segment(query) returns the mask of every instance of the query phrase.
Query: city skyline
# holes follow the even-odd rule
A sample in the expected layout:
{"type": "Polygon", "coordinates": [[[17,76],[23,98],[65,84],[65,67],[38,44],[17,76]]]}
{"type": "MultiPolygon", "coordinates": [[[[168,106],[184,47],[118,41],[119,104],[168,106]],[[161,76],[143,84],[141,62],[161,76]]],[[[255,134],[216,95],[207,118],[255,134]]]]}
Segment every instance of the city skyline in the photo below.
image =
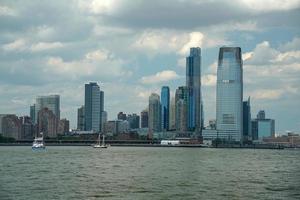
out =
{"type": "Polygon", "coordinates": [[[109,119],[115,119],[119,111],[138,114],[147,107],[149,95],[153,92],[160,94],[161,87],[167,84],[170,88],[170,96],[174,96],[176,88],[185,84],[185,61],[190,47],[199,46],[202,50],[202,92],[204,105],[205,125],[211,119],[215,119],[217,58],[219,48],[224,45],[229,46],[239,46],[243,49],[244,69],[244,98],[251,96],[251,112],[253,116],[260,110],[266,110],[269,117],[276,120],[276,132],[283,133],[287,130],[298,132],[300,125],[300,115],[295,108],[299,107],[300,58],[299,17],[299,1],[274,3],[237,1],[208,2],[198,4],[192,1],[186,2],[183,10],[182,2],[169,2],[167,8],[170,16],[166,17],[161,14],[167,2],[145,2],[135,5],[127,1],[122,1],[116,6],[115,2],[92,4],[92,1],[74,1],[73,8],[69,7],[70,1],[38,3],[34,1],[21,3],[2,0],[0,12],[1,25],[0,61],[0,113],[14,113],[18,115],[29,115],[29,107],[39,95],[60,94],[61,118],[71,119],[71,128],[76,128],[77,120],[77,109],[83,104],[84,84],[96,80],[105,94],[105,106],[109,119]],[[224,17],[224,12],[213,13],[205,11],[209,7],[219,8],[224,7],[236,18],[224,17]],[[158,14],[145,17],[143,10],[154,4],[158,14]],[[40,13],[40,19],[33,18],[31,13],[40,13]],[[125,19],[122,21],[115,21],[119,18],[125,19]],[[61,13],[68,13],[67,17],[61,13]],[[161,20],[154,20],[157,16],[161,20]]]}

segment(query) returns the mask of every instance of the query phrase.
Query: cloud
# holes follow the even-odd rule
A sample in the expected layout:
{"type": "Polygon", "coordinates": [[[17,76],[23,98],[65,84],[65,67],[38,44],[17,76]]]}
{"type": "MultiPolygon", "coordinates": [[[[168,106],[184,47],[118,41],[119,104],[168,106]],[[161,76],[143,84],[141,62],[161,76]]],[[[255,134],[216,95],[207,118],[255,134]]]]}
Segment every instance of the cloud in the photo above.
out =
{"type": "Polygon", "coordinates": [[[178,79],[179,77],[179,76],[175,71],[169,70],[165,70],[160,72],[159,72],[154,75],[149,76],[145,76],[140,79],[140,82],[144,84],[154,84],[158,83],[165,82],[172,80],[178,79]]]}
{"type": "Polygon", "coordinates": [[[300,39],[299,37],[295,37],[293,40],[288,42],[284,44],[279,47],[280,49],[280,50],[284,51],[293,50],[300,50],[300,39]]]}
{"type": "Polygon", "coordinates": [[[43,51],[47,50],[60,48],[64,46],[61,42],[38,42],[40,43],[34,44],[30,47],[31,51],[36,52],[43,51]]]}
{"type": "Polygon", "coordinates": [[[243,4],[249,8],[250,9],[262,12],[274,11],[281,10],[290,10],[296,8],[300,6],[300,1],[298,0],[281,1],[273,0],[266,0],[262,1],[252,0],[242,0],[243,4]]]}
{"type": "Polygon", "coordinates": [[[0,4],[0,16],[17,16],[17,12],[11,8],[10,8],[6,6],[1,6],[0,4]]]}
{"type": "Polygon", "coordinates": [[[8,43],[2,46],[2,49],[6,51],[24,51],[22,50],[26,49],[26,41],[23,39],[18,39],[10,43],[8,43]]]}
{"type": "Polygon", "coordinates": [[[202,79],[201,82],[203,86],[215,86],[217,81],[217,76],[213,74],[208,74],[203,76],[202,75],[202,79]]]}

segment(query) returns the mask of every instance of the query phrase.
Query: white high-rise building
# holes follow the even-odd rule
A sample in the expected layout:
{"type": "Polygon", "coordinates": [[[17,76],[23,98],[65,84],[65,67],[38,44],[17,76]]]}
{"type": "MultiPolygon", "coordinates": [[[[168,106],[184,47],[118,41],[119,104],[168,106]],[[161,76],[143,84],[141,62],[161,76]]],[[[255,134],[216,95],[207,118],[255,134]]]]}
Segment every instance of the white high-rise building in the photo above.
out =
{"type": "Polygon", "coordinates": [[[243,124],[243,77],[241,47],[221,47],[219,53],[217,76],[216,111],[216,126],[218,133],[224,135],[225,133],[228,137],[227,140],[237,141],[241,141],[242,138],[243,124]]]}

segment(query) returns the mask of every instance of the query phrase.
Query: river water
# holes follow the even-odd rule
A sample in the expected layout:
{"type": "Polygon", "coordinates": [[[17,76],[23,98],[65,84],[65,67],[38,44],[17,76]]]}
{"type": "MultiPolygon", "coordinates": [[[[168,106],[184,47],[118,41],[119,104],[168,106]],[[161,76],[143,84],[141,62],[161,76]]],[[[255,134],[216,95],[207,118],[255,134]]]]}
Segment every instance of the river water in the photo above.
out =
{"type": "Polygon", "coordinates": [[[0,147],[0,199],[104,199],[152,199],[264,199],[300,199],[300,150],[274,150],[240,149],[187,148],[115,147],[100,150],[89,147],[49,147],[44,151],[32,151],[30,147],[0,147]]]}

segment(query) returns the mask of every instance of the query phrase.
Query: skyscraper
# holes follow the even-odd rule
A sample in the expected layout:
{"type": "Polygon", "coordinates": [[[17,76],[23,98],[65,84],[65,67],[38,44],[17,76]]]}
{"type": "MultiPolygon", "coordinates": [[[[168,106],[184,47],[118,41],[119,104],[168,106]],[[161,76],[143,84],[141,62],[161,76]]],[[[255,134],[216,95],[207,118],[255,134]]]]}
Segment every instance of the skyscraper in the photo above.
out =
{"type": "Polygon", "coordinates": [[[251,125],[251,111],[250,102],[250,98],[249,96],[248,100],[243,102],[243,140],[245,140],[243,141],[252,140],[251,125]]]}
{"type": "Polygon", "coordinates": [[[85,120],[84,113],[85,115],[84,106],[80,106],[82,107],[78,108],[77,113],[77,129],[83,131],[84,131],[85,127],[85,120]]]}
{"type": "Polygon", "coordinates": [[[260,120],[265,119],[265,111],[264,110],[260,110],[257,115],[257,119],[259,119],[260,120]]]}
{"type": "Polygon", "coordinates": [[[169,130],[175,130],[176,126],[175,128],[175,118],[176,108],[175,101],[175,97],[172,97],[170,103],[170,108],[169,123],[169,130]]]}
{"type": "Polygon", "coordinates": [[[187,131],[188,129],[188,98],[189,92],[188,87],[184,86],[181,86],[177,88],[175,94],[175,124],[176,130],[181,131],[187,131]]]}
{"type": "Polygon", "coordinates": [[[170,91],[168,86],[163,86],[161,90],[161,100],[162,112],[161,110],[162,116],[162,129],[165,130],[169,130],[169,122],[170,100],[170,91]]]}
{"type": "Polygon", "coordinates": [[[55,137],[57,136],[58,126],[59,121],[53,111],[46,107],[38,111],[38,133],[44,132],[43,133],[45,137],[55,137]]]}
{"type": "Polygon", "coordinates": [[[242,137],[243,127],[242,121],[243,117],[243,107],[242,103],[243,97],[243,76],[242,65],[241,48],[237,47],[221,47],[219,53],[217,76],[216,111],[217,129],[219,133],[228,135],[228,140],[241,141],[242,137]]]}
{"type": "MultiPolygon", "coordinates": [[[[89,84],[85,84],[85,104],[84,109],[85,113],[84,118],[85,116],[85,130],[88,131],[92,131],[90,130],[97,132],[101,130],[101,109],[104,105],[103,101],[102,103],[103,98],[102,98],[100,89],[99,85],[95,82],[90,82],[89,84]]],[[[104,94],[103,92],[103,96],[104,98],[104,94]]]]}
{"type": "Polygon", "coordinates": [[[57,120],[60,120],[60,96],[58,95],[48,95],[46,96],[39,96],[36,98],[35,111],[35,123],[37,123],[38,119],[37,120],[38,112],[44,108],[47,108],[52,111],[55,116],[56,116],[57,120]]]}
{"type": "Polygon", "coordinates": [[[188,97],[188,110],[187,108],[188,116],[188,129],[191,131],[195,131],[197,137],[201,136],[201,132],[202,128],[201,123],[202,119],[201,112],[202,114],[201,107],[201,50],[199,47],[195,47],[190,49],[190,54],[186,59],[186,85],[188,89],[189,92],[188,97]]]}
{"type": "Polygon", "coordinates": [[[32,122],[35,123],[36,120],[34,119],[36,118],[35,107],[36,107],[35,104],[31,106],[30,107],[30,117],[32,122]]]}
{"type": "Polygon", "coordinates": [[[148,121],[149,129],[149,133],[160,132],[161,130],[161,107],[160,98],[158,94],[152,93],[150,97],[149,98],[149,116],[148,121]]]}
{"type": "Polygon", "coordinates": [[[148,128],[148,111],[147,110],[143,110],[141,113],[141,128],[148,128]]]}
{"type": "Polygon", "coordinates": [[[140,116],[134,113],[133,114],[129,114],[127,117],[127,122],[128,120],[129,124],[130,129],[138,129],[140,126],[140,116]]]}

